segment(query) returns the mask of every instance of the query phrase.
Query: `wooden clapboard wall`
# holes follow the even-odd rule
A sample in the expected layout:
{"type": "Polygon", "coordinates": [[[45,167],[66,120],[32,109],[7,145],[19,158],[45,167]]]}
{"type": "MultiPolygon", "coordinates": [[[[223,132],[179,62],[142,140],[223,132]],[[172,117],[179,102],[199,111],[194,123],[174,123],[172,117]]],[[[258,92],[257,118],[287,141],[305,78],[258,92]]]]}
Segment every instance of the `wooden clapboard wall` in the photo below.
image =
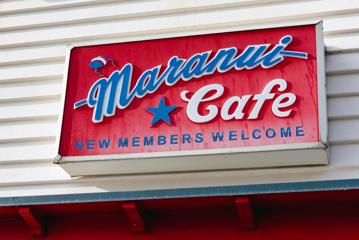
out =
{"type": "Polygon", "coordinates": [[[137,1],[83,0],[1,0],[0,5],[0,197],[28,196],[41,195],[176,188],[285,182],[316,181],[359,178],[359,0],[303,0],[299,1],[267,0],[167,0],[141,0],[137,1]],[[66,45],[70,43],[93,43],[97,40],[125,40],[135,36],[144,36],[168,33],[190,33],[194,31],[219,30],[242,27],[249,28],[264,25],[278,24],[283,25],[323,19],[325,36],[330,150],[330,166],[231,171],[134,176],[103,176],[71,179],[58,165],[54,165],[51,158],[55,150],[55,139],[64,64],[66,45]]]}

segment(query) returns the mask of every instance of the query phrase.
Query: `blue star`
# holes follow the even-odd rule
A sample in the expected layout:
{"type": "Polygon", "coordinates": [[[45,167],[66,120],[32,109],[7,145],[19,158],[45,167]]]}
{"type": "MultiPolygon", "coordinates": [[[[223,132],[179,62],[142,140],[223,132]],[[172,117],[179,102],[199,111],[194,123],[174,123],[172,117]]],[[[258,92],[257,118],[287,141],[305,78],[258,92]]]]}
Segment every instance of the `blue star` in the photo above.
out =
{"type": "Polygon", "coordinates": [[[162,120],[166,122],[167,124],[172,125],[169,115],[169,113],[175,110],[179,106],[170,106],[166,105],[164,97],[162,97],[157,107],[151,108],[147,108],[147,112],[148,111],[154,115],[151,125],[151,127],[155,125],[158,121],[162,120]]]}

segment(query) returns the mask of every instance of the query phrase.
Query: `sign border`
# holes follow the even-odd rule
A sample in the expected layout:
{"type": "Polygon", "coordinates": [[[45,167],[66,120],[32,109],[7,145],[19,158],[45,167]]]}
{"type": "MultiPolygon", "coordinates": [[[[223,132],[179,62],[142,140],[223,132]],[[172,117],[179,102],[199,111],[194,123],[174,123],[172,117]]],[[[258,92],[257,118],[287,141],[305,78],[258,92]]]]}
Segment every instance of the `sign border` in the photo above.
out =
{"type": "MultiPolygon", "coordinates": [[[[57,126],[56,143],[56,150],[54,159],[54,163],[61,164],[87,162],[91,161],[91,163],[100,161],[104,164],[103,160],[115,160],[117,161],[133,159],[145,159],[183,157],[193,157],[203,155],[207,155],[245,153],[261,153],[277,151],[315,149],[326,151],[326,156],[328,151],[328,125],[327,114],[326,91],[325,66],[325,48],[323,42],[323,21],[307,21],[307,22],[283,25],[281,24],[276,24],[252,27],[242,27],[218,30],[212,29],[204,31],[191,31],[190,33],[182,32],[156,34],[148,36],[135,36],[121,40],[100,40],[90,44],[86,43],[76,44],[68,44],[66,51],[65,66],[63,76],[63,87],[61,95],[60,112],[57,126]],[[92,46],[115,43],[141,41],[156,39],[163,39],[175,37],[180,37],[193,36],[207,34],[225,33],[241,31],[277,28],[284,27],[304,26],[307,25],[315,25],[316,33],[317,68],[318,90],[318,106],[319,138],[318,142],[270,145],[246,147],[224,148],[200,150],[168,151],[162,152],[131,153],[125,154],[111,154],[83,156],[70,156],[64,157],[59,154],[60,143],[63,118],[65,104],[68,75],[70,60],[70,55],[73,48],[84,46],[92,46]]],[[[313,164],[328,164],[328,155],[326,161],[327,162],[319,161],[313,164]]],[[[220,170],[229,168],[215,168],[211,170],[220,170]]],[[[292,164],[277,165],[280,166],[287,166],[292,164]]],[[[299,163],[295,166],[303,165],[299,163]]],[[[252,168],[262,168],[257,166],[252,168]]],[[[169,172],[165,170],[159,172],[169,172]]]]}

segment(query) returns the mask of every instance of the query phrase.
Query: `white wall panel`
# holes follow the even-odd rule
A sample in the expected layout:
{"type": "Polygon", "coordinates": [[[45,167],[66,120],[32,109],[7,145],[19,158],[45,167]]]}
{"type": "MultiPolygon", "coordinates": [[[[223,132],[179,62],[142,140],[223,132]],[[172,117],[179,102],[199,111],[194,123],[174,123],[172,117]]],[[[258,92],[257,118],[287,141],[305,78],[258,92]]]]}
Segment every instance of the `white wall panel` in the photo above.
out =
{"type": "Polygon", "coordinates": [[[0,143],[6,142],[29,141],[41,139],[48,139],[53,140],[56,133],[56,127],[57,119],[44,119],[46,120],[41,120],[33,121],[35,120],[28,121],[10,122],[2,123],[0,126],[0,143]]]}
{"type": "Polygon", "coordinates": [[[27,64],[16,65],[6,66],[0,66],[0,82],[10,82],[19,81],[32,80],[38,78],[42,79],[47,78],[61,77],[63,73],[63,68],[64,64],[61,62],[57,62],[53,63],[52,62],[48,63],[34,64],[35,63],[27,64]]]}
{"type": "Polygon", "coordinates": [[[236,0],[229,0],[215,1],[178,1],[174,4],[166,1],[142,1],[142,4],[137,1],[125,1],[119,4],[119,1],[89,6],[85,8],[81,7],[74,7],[63,9],[54,9],[19,14],[7,15],[3,17],[0,23],[0,30],[20,29],[34,27],[59,25],[59,24],[92,22],[99,21],[147,16],[174,13],[194,11],[216,9],[226,7],[230,7],[250,5],[254,4],[258,5],[264,2],[279,2],[279,0],[261,0],[257,1],[253,0],[244,0],[240,1],[236,0]],[[142,7],[138,7],[140,3],[142,7]]]}
{"type": "MultiPolygon", "coordinates": [[[[359,118],[354,118],[356,119],[335,120],[330,121],[329,124],[329,139],[330,143],[335,144],[339,144],[359,142],[359,118]]],[[[357,163],[359,166],[359,155],[358,158],[358,163],[357,163]]],[[[355,105],[351,107],[355,108],[355,105]]]]}
{"type": "Polygon", "coordinates": [[[59,166],[55,166],[50,163],[35,163],[21,164],[19,163],[15,169],[12,165],[7,164],[3,164],[0,169],[0,184],[10,184],[17,181],[29,183],[42,181],[46,181],[48,182],[52,181],[69,179],[70,178],[59,166]]]}
{"type": "Polygon", "coordinates": [[[51,162],[51,156],[53,156],[55,147],[54,140],[53,138],[46,140],[19,141],[4,143],[0,144],[0,163],[15,164],[11,167],[17,167],[16,162],[36,162],[40,161],[51,162]]]}
{"type": "Polygon", "coordinates": [[[55,98],[59,99],[60,97],[62,85],[62,79],[54,79],[52,80],[33,81],[21,82],[15,82],[5,83],[1,84],[0,93],[0,103],[5,102],[20,101],[31,100],[44,99],[44,101],[50,98],[55,98]]]}
{"type": "Polygon", "coordinates": [[[327,35],[325,39],[324,40],[326,46],[326,50],[327,50],[329,54],[335,52],[347,52],[358,51],[359,47],[359,33],[355,31],[352,32],[343,34],[333,35],[327,35]]]}
{"type": "Polygon", "coordinates": [[[226,0],[222,1],[208,0],[189,1],[183,0],[111,1],[82,0],[64,1],[22,0],[18,1],[4,0],[0,2],[0,196],[14,196],[116,191],[204,186],[226,185],[293,181],[359,178],[359,0],[305,0],[301,1],[239,0],[226,0]],[[55,151],[55,125],[60,111],[59,104],[66,45],[72,43],[92,43],[97,40],[125,41],[135,37],[140,39],[165,33],[170,34],[228,30],[242,28],[252,28],[274,24],[284,25],[318,20],[323,20],[327,54],[326,61],[330,147],[330,165],[326,166],[215,172],[133,176],[89,177],[72,179],[57,165],[52,164],[52,157],[55,151]]]}
{"type": "Polygon", "coordinates": [[[0,123],[8,121],[21,120],[51,118],[56,118],[59,112],[59,99],[51,99],[45,100],[46,99],[42,100],[30,101],[14,102],[4,103],[0,103],[0,123]]]}
{"type": "Polygon", "coordinates": [[[359,96],[359,76],[358,72],[353,74],[349,74],[331,75],[327,76],[327,93],[329,97],[342,96],[359,96]]]}
{"type": "MultiPolygon", "coordinates": [[[[5,31],[0,34],[1,41],[0,47],[21,46],[25,46],[30,44],[39,44],[86,40],[102,38],[111,38],[137,34],[155,33],[214,28],[230,26],[236,26],[255,25],[267,23],[294,21],[298,20],[302,21],[317,20],[321,19],[329,15],[344,14],[353,10],[359,8],[359,2],[350,0],[345,1],[323,1],[288,1],[284,3],[280,2],[270,5],[270,11],[267,4],[255,7],[249,6],[244,6],[214,9],[212,10],[191,12],[185,13],[161,14],[148,17],[139,17],[82,23],[38,28],[13,31],[5,31]]],[[[342,31],[342,28],[338,28],[339,24],[336,24],[335,20],[330,20],[323,22],[327,33],[342,31]]],[[[346,27],[352,29],[359,29],[358,21],[355,21],[346,27]]]]}
{"type": "MultiPolygon", "coordinates": [[[[91,4],[99,3],[95,1],[97,0],[82,0],[60,1],[55,1],[33,0],[29,1],[27,0],[2,0],[2,2],[0,6],[0,13],[3,14],[16,13],[21,12],[34,11],[58,8],[63,7],[71,7],[89,4],[93,3],[91,4]]],[[[100,1],[104,2],[107,0],[102,0],[100,1]]]]}
{"type": "Polygon", "coordinates": [[[63,44],[58,45],[42,45],[34,47],[35,46],[22,47],[10,48],[0,49],[0,56],[7,56],[0,59],[0,66],[5,65],[10,65],[28,63],[40,62],[53,61],[64,62],[65,52],[66,46],[63,44]]]}
{"type": "Polygon", "coordinates": [[[338,119],[355,118],[359,118],[359,107],[355,107],[355,106],[359,106],[359,96],[348,96],[350,97],[345,97],[329,98],[328,101],[328,116],[330,120],[338,119]]]}
{"type": "Polygon", "coordinates": [[[327,74],[339,74],[357,72],[359,69],[359,52],[354,52],[350,53],[346,53],[329,55],[326,58],[326,68],[327,74]]]}

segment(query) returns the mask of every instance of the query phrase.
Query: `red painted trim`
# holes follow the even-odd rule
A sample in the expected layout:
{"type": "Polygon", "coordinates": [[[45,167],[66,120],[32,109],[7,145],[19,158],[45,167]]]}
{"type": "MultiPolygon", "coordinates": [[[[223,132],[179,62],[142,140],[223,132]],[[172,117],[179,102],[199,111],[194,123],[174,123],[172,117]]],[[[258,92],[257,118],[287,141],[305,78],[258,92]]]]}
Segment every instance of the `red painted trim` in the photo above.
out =
{"type": "Polygon", "coordinates": [[[18,212],[22,218],[29,227],[32,235],[35,236],[43,236],[45,233],[45,228],[44,223],[41,217],[33,208],[27,207],[19,207],[18,212]]]}
{"type": "Polygon", "coordinates": [[[132,226],[132,231],[135,232],[142,232],[145,230],[145,226],[143,218],[138,206],[135,202],[127,202],[129,203],[124,203],[122,206],[128,218],[131,222],[132,226]]]}
{"type": "Polygon", "coordinates": [[[253,228],[254,226],[254,217],[250,201],[251,200],[247,197],[237,197],[235,200],[235,205],[236,203],[238,213],[240,218],[240,227],[243,228],[253,228]]]}
{"type": "Polygon", "coordinates": [[[141,200],[129,202],[100,202],[44,205],[15,207],[0,207],[0,240],[14,240],[29,239],[29,232],[23,221],[25,221],[36,234],[42,224],[40,220],[41,216],[46,217],[46,240],[76,240],[80,239],[93,240],[103,239],[110,240],[169,240],[197,239],[216,240],[220,239],[231,240],[241,239],[252,240],[285,240],[318,239],[335,240],[340,239],[357,240],[359,235],[358,221],[359,207],[359,190],[348,190],[346,191],[336,191],[253,195],[249,196],[202,197],[190,198],[141,200]],[[147,230],[140,234],[133,234],[129,229],[129,218],[132,223],[143,223],[143,229],[147,230]],[[238,227],[251,219],[246,210],[253,214],[255,227],[250,229],[238,227]],[[141,214],[139,205],[143,211],[146,215],[141,214]]]}

